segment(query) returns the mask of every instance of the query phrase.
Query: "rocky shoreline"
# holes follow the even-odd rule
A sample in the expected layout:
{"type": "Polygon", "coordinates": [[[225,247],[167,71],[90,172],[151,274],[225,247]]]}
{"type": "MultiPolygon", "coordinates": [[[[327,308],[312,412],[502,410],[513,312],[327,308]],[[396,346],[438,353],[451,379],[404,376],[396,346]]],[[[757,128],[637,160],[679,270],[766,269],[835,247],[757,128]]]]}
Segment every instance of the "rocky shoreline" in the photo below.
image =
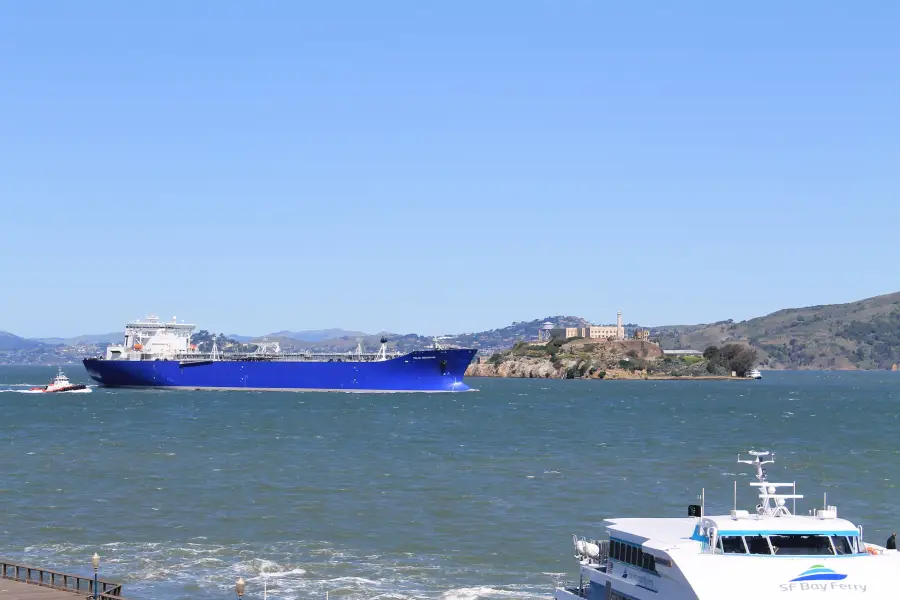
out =
{"type": "Polygon", "coordinates": [[[501,370],[486,364],[472,364],[467,370],[465,376],[473,378],[533,378],[556,379],[592,379],[615,380],[692,381],[731,380],[743,380],[744,378],[727,375],[666,375],[648,374],[642,371],[629,371],[622,369],[607,369],[601,377],[598,373],[576,377],[566,377],[566,373],[560,373],[551,366],[545,365],[536,366],[536,369],[525,368],[501,370]]]}
{"type": "MultiPolygon", "coordinates": [[[[554,340],[548,343],[521,342],[511,349],[470,364],[465,373],[466,377],[566,379],[641,380],[743,380],[742,376],[732,376],[719,357],[718,350],[703,357],[693,356],[677,357],[665,355],[657,344],[639,340],[601,341],[578,339],[554,340]]],[[[734,355],[738,350],[729,350],[734,355]]]]}

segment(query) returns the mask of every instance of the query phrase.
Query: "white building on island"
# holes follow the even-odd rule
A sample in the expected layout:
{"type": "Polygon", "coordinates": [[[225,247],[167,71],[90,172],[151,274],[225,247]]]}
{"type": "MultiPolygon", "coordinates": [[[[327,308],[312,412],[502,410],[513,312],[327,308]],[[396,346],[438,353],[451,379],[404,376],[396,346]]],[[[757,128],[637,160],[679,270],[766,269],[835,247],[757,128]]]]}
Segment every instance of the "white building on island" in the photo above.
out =
{"type": "MultiPolygon", "coordinates": [[[[618,311],[616,325],[604,325],[598,326],[592,325],[588,327],[555,327],[549,330],[549,334],[550,338],[565,338],[580,337],[592,339],[621,340],[625,340],[625,332],[622,319],[622,312],[618,311]]],[[[539,331],[539,340],[544,339],[547,323],[545,323],[539,331]]]]}

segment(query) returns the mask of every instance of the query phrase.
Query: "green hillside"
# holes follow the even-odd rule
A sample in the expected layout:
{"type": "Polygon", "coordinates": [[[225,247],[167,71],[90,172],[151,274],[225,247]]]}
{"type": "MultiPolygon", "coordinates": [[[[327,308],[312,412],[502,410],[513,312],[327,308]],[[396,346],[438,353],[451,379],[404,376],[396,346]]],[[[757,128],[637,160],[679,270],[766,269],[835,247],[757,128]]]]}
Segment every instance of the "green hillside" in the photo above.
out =
{"type": "Polygon", "coordinates": [[[690,348],[700,349],[730,341],[745,341],[759,349],[760,366],[772,368],[805,369],[889,369],[900,362],[900,292],[843,304],[823,305],[781,310],[765,316],[739,322],[729,320],[706,325],[654,327],[651,335],[659,340],[662,347],[668,349],[690,348]]]}

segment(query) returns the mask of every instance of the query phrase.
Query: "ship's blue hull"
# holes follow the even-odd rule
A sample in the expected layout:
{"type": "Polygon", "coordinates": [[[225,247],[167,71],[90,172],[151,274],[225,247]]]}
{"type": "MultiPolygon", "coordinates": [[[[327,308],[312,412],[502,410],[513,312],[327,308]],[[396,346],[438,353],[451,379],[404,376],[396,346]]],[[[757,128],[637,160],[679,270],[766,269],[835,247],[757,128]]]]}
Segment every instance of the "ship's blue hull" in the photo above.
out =
{"type": "Polygon", "coordinates": [[[349,360],[338,362],[300,361],[219,360],[194,363],[175,360],[109,360],[94,358],[82,361],[90,377],[103,386],[118,387],[165,387],[199,389],[347,391],[369,392],[392,391],[464,391],[470,389],[463,381],[464,374],[476,351],[471,349],[416,351],[390,360],[356,362],[349,360]]]}

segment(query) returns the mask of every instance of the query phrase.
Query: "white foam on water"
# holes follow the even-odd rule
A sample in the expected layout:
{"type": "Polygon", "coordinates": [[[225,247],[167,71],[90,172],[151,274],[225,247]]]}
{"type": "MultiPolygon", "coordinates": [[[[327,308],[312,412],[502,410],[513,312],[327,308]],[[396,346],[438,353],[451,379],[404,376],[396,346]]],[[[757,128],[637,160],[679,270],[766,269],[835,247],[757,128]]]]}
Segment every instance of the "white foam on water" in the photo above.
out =
{"type": "Polygon", "coordinates": [[[502,589],[486,586],[477,586],[452,589],[445,592],[439,597],[443,600],[489,600],[507,598],[522,598],[520,599],[542,598],[546,599],[549,594],[538,594],[532,593],[522,590],[514,590],[502,589]]]}
{"type": "MultiPolygon", "coordinates": [[[[298,600],[308,598],[324,598],[327,591],[335,598],[349,599],[416,600],[423,598],[454,600],[546,599],[547,591],[559,577],[547,577],[526,585],[500,586],[472,586],[487,577],[495,581],[499,577],[522,578],[514,574],[494,572],[488,565],[453,573],[454,569],[447,570],[447,556],[406,552],[372,554],[337,546],[331,542],[306,540],[263,544],[217,544],[198,537],[179,542],[110,542],[99,547],[107,579],[124,581],[130,597],[174,597],[187,595],[202,600],[230,596],[237,577],[243,577],[253,591],[253,597],[261,597],[264,584],[272,600],[298,600]]],[[[98,549],[95,545],[49,544],[45,546],[29,546],[10,559],[32,564],[52,564],[60,570],[86,575],[85,558],[98,549]]]]}

